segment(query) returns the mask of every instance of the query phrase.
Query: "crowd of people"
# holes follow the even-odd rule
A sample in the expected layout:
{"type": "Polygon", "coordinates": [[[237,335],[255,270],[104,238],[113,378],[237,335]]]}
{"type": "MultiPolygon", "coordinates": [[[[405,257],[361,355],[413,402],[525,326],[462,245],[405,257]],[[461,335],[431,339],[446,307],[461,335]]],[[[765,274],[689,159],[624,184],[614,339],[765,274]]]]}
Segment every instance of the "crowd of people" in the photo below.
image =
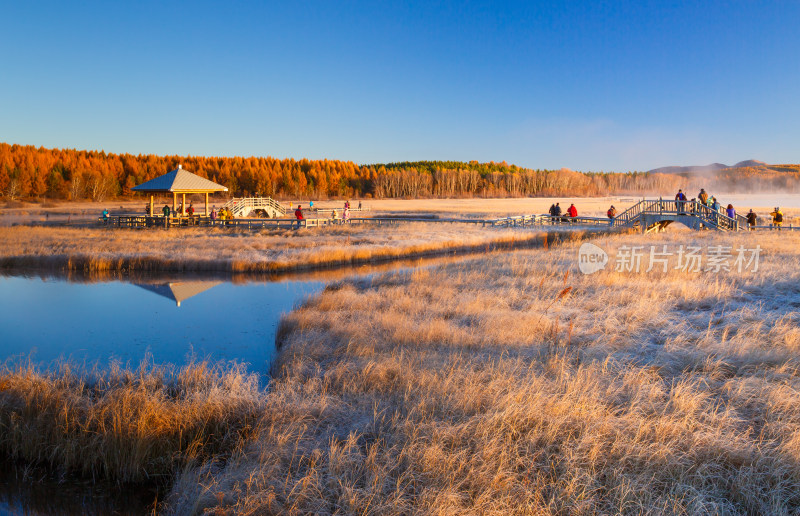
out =
{"type": "MultiPolygon", "coordinates": [[[[698,204],[707,208],[707,213],[723,215],[731,219],[737,219],[737,212],[732,204],[723,206],[715,196],[711,196],[702,188],[696,198],[689,200],[681,188],[675,196],[676,210],[679,215],[693,213],[699,208],[698,204]]],[[[578,216],[577,208],[572,203],[564,214],[558,201],[549,207],[549,216],[561,222],[568,222],[570,218],[574,218],[578,216]]],[[[779,207],[775,207],[773,211],[769,214],[771,218],[771,225],[779,230],[783,223],[784,216],[779,207]]],[[[758,221],[758,216],[751,208],[745,216],[747,221],[748,229],[754,229],[758,221]]],[[[606,213],[611,225],[619,211],[611,204],[606,213]]]]}
{"type": "MultiPolygon", "coordinates": [[[[731,219],[736,219],[737,213],[734,207],[730,203],[724,208],[717,198],[708,194],[702,187],[696,198],[692,198],[689,206],[689,210],[686,209],[687,197],[680,188],[675,197],[678,214],[683,213],[694,209],[697,204],[704,206],[716,214],[723,214],[731,219]]],[[[784,217],[780,207],[775,207],[770,214],[772,226],[778,229],[782,226],[784,217]]],[[[754,229],[758,221],[758,216],[751,208],[745,216],[747,221],[748,229],[754,229]]]]}
{"type": "Polygon", "coordinates": [[[566,210],[565,217],[562,217],[562,208],[560,207],[560,203],[557,202],[551,206],[549,210],[549,214],[553,217],[559,217],[564,220],[568,217],[576,218],[578,215],[577,209],[574,204],[570,204],[569,208],[566,210]]]}

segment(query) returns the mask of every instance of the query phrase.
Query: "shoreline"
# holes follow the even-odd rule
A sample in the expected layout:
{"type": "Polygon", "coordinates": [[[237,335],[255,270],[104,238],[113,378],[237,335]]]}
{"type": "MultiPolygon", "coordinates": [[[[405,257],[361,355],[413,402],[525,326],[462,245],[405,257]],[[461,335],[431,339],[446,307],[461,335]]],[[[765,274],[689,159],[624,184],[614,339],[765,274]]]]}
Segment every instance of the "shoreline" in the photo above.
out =
{"type": "Polygon", "coordinates": [[[82,254],[39,255],[34,254],[0,257],[0,272],[47,271],[70,273],[74,272],[93,273],[111,272],[134,273],[201,273],[246,274],[273,274],[277,275],[347,267],[444,256],[472,254],[484,251],[509,250],[542,246],[567,240],[583,239],[589,234],[596,236],[617,232],[611,229],[582,229],[564,231],[540,231],[489,238],[481,242],[465,244],[453,240],[377,250],[355,248],[350,251],[339,251],[338,256],[327,258],[313,257],[296,263],[274,260],[256,261],[230,260],[201,260],[184,257],[176,259],[167,259],[155,256],[135,256],[93,257],[82,254]]]}

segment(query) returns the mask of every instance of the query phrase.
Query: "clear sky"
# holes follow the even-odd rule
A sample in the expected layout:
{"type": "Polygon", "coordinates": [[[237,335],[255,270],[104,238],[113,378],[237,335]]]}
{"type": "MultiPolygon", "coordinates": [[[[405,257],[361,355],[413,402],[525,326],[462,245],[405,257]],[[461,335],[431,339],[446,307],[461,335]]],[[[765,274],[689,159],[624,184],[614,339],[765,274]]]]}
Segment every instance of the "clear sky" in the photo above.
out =
{"type": "Polygon", "coordinates": [[[269,2],[51,2],[0,0],[0,141],[49,147],[105,150],[109,152],[344,159],[362,163],[423,160],[506,161],[533,168],[621,171],[757,159],[774,163],[800,163],[800,3],[796,0],[713,2],[636,1],[470,2],[293,1],[269,2]]]}

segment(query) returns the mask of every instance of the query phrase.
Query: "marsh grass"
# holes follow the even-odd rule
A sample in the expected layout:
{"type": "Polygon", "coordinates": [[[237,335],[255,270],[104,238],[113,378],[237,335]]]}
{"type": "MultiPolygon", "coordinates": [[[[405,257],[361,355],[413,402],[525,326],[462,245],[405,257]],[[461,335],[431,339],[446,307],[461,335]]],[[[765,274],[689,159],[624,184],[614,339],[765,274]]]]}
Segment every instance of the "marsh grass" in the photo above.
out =
{"type": "Polygon", "coordinates": [[[246,373],[242,366],[223,366],[201,362],[188,365],[179,370],[143,364],[136,370],[114,366],[107,370],[90,372],[75,370],[65,363],[53,371],[42,371],[31,365],[4,366],[0,371],[0,449],[9,458],[31,464],[44,465],[66,473],[121,482],[169,482],[178,470],[205,461],[212,462],[230,454],[249,436],[263,406],[263,391],[259,388],[257,375],[246,373]]]}
{"type": "MultiPolygon", "coordinates": [[[[168,501],[167,512],[370,514],[617,514],[786,514],[800,511],[800,361],[798,237],[768,234],[757,240],[764,250],[758,273],[695,274],[680,272],[628,274],[608,270],[589,276],[578,275],[576,242],[425,269],[337,283],[284,318],[279,336],[282,346],[262,417],[252,439],[220,467],[203,466],[183,471],[168,501]]],[[[712,234],[617,235],[594,242],[603,247],[648,243],[753,244],[749,236],[712,234]]]]}
{"type": "Polygon", "coordinates": [[[636,274],[607,269],[587,277],[576,272],[579,240],[548,240],[548,247],[472,257],[458,262],[336,282],[282,319],[277,338],[281,348],[266,392],[242,371],[190,366],[174,382],[157,369],[115,370],[91,385],[67,368],[49,375],[25,368],[7,369],[0,375],[1,448],[13,457],[120,480],[176,478],[161,512],[172,514],[433,514],[788,514],[800,511],[800,272],[797,268],[799,235],[668,233],[600,236],[592,242],[609,251],[625,245],[760,245],[763,250],[758,271],[719,273],[653,272],[636,274]]]}
{"type": "MultiPolygon", "coordinates": [[[[362,226],[343,226],[297,230],[265,230],[257,233],[232,231],[224,229],[193,228],[181,231],[154,231],[28,227],[0,227],[0,269],[40,269],[97,273],[111,271],[154,272],[174,271],[189,272],[209,271],[237,273],[274,273],[429,256],[532,245],[541,241],[544,232],[481,228],[456,224],[432,226],[423,222],[390,227],[362,226]]],[[[563,238],[579,238],[585,233],[579,232],[563,238]]],[[[550,232],[557,238],[568,233],[550,232]]]]}

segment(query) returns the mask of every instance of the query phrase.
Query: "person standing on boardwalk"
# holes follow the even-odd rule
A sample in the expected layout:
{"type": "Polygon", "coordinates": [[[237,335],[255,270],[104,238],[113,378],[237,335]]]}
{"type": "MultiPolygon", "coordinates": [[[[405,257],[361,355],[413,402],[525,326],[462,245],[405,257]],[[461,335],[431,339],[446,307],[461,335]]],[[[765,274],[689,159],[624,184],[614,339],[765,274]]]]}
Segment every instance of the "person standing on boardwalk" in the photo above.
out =
{"type": "Polygon", "coordinates": [[[736,212],[732,204],[729,204],[726,209],[726,214],[729,218],[734,219],[736,218],[736,212]]]}
{"type": "Polygon", "coordinates": [[[701,188],[701,190],[697,197],[700,203],[704,205],[707,205],[708,199],[708,195],[705,190],[701,188]]]}
{"type": "Polygon", "coordinates": [[[560,207],[560,203],[557,202],[555,205],[553,214],[554,216],[560,218],[557,220],[561,221],[560,216],[561,218],[562,212],[562,208],[560,207]]]}
{"type": "Polygon", "coordinates": [[[678,214],[683,214],[685,203],[687,199],[685,195],[680,188],[678,192],[675,197],[677,209],[678,214]]]}
{"type": "Polygon", "coordinates": [[[107,224],[109,219],[109,213],[108,209],[104,209],[102,213],[103,222],[107,224]]]}
{"type": "Polygon", "coordinates": [[[346,206],[344,210],[342,219],[344,223],[347,223],[349,221],[350,215],[349,210],[349,206],[346,206]]]}
{"type": "Polygon", "coordinates": [[[555,204],[551,204],[551,206],[548,211],[548,212],[551,217],[555,216],[555,204]]]}
{"type": "Polygon", "coordinates": [[[296,220],[298,220],[299,221],[304,219],[302,211],[302,206],[300,205],[299,204],[297,208],[295,211],[296,220]]]}
{"type": "Polygon", "coordinates": [[[783,222],[783,215],[779,207],[775,207],[775,210],[770,214],[773,219],[773,226],[780,230],[783,222]]]}
{"type": "Polygon", "coordinates": [[[751,208],[750,210],[746,216],[748,223],[749,228],[752,232],[753,231],[757,221],[757,216],[751,208]]]}
{"type": "Polygon", "coordinates": [[[170,208],[166,203],[162,209],[162,213],[165,218],[167,218],[170,216],[170,212],[171,212],[170,208]]]}
{"type": "Polygon", "coordinates": [[[607,215],[609,219],[611,227],[614,223],[614,217],[616,216],[617,212],[616,208],[612,205],[611,206],[607,211],[607,215]]]}

